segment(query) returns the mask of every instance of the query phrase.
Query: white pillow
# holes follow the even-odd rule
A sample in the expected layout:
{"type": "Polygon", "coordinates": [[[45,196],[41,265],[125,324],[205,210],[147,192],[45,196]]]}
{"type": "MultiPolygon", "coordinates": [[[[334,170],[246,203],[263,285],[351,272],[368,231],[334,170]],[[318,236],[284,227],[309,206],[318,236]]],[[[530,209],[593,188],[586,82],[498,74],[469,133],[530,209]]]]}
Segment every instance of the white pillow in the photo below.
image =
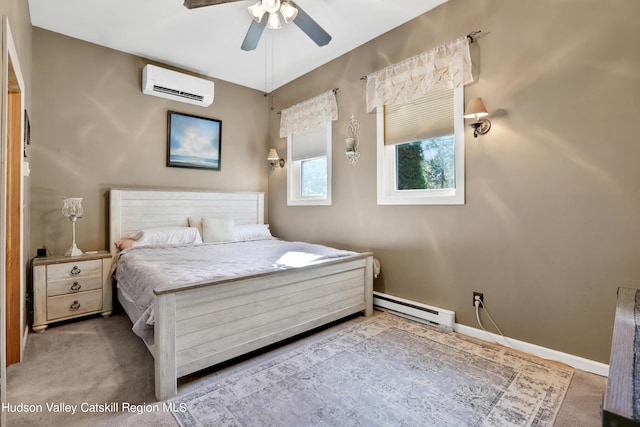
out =
{"type": "Polygon", "coordinates": [[[202,218],[200,217],[188,217],[188,223],[190,227],[194,227],[198,229],[199,232],[201,237],[203,237],[202,218]]]}
{"type": "Polygon", "coordinates": [[[202,243],[202,240],[198,231],[196,228],[188,227],[169,227],[165,228],[159,228],[140,231],[129,236],[129,237],[135,241],[132,246],[134,247],[156,245],[181,244],[195,244],[202,243]]]}
{"type": "Polygon", "coordinates": [[[269,224],[247,224],[243,225],[236,225],[234,230],[235,232],[235,240],[239,241],[252,240],[263,239],[267,239],[272,238],[269,228],[269,224]]]}
{"type": "Polygon", "coordinates": [[[220,242],[229,242],[235,240],[234,225],[233,219],[228,217],[224,217],[220,218],[202,218],[202,232],[203,230],[202,238],[205,243],[220,242]]]}

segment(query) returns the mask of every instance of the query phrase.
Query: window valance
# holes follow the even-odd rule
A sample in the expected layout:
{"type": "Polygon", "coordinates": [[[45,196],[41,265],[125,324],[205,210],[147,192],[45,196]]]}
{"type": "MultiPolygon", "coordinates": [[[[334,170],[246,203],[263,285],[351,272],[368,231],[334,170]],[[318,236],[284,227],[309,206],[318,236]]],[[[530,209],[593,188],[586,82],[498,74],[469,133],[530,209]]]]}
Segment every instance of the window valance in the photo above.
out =
{"type": "Polygon", "coordinates": [[[307,100],[282,110],[281,112],[280,137],[285,137],[294,133],[323,126],[338,118],[338,109],[334,91],[330,90],[316,97],[307,100]]]}
{"type": "Polygon", "coordinates": [[[378,106],[403,104],[423,96],[429,91],[435,89],[453,89],[473,82],[472,67],[469,46],[470,40],[465,36],[370,74],[367,76],[366,95],[367,111],[371,112],[378,106]]]}

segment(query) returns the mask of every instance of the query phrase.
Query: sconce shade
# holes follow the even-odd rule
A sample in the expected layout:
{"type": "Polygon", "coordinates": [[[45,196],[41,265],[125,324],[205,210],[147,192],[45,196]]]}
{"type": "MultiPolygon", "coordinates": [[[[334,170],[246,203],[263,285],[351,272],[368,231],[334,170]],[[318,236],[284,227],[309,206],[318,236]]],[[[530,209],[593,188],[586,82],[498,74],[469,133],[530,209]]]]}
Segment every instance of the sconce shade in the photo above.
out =
{"type": "Polygon", "coordinates": [[[280,158],[278,154],[276,149],[270,149],[268,155],[267,159],[270,161],[273,160],[279,160],[280,158]]]}
{"type": "Polygon", "coordinates": [[[487,116],[488,112],[481,98],[472,98],[469,102],[465,110],[464,119],[478,119],[487,116]]]}

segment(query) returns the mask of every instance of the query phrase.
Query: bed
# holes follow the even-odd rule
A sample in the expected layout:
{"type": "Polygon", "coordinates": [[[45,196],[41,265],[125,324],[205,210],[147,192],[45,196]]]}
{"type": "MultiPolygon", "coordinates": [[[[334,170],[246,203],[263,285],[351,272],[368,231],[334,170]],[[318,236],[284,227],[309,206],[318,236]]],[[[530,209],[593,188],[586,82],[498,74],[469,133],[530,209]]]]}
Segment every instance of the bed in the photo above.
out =
{"type": "MultiPolygon", "coordinates": [[[[372,315],[373,295],[373,257],[371,253],[350,253],[293,268],[280,268],[272,270],[169,286],[165,283],[153,288],[153,340],[144,340],[154,358],[155,370],[155,392],[157,400],[165,400],[177,394],[177,379],[189,374],[278,342],[356,313],[372,315]],[[220,321],[221,317],[234,320],[230,322],[220,321]]],[[[260,193],[224,193],[218,192],[142,189],[110,189],[109,218],[110,248],[115,258],[127,256],[126,251],[120,253],[114,242],[141,230],[168,227],[187,227],[189,217],[231,219],[235,225],[264,224],[264,195],[260,193]]],[[[134,324],[145,314],[117,289],[118,299],[134,324]]],[[[229,247],[242,243],[232,242],[229,247]]]]}

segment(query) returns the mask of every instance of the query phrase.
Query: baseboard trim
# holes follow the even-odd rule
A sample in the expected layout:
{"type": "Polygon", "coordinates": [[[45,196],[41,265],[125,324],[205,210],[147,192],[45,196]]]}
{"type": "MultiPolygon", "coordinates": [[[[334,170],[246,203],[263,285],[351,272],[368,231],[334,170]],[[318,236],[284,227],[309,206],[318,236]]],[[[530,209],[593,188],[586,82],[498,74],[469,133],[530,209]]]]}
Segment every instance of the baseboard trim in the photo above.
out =
{"type": "Polygon", "coordinates": [[[502,345],[543,358],[563,363],[577,369],[606,377],[609,375],[609,365],[588,359],[554,350],[537,345],[506,337],[479,329],[456,323],[454,325],[454,331],[469,336],[487,341],[489,337],[496,343],[502,345]]]}

